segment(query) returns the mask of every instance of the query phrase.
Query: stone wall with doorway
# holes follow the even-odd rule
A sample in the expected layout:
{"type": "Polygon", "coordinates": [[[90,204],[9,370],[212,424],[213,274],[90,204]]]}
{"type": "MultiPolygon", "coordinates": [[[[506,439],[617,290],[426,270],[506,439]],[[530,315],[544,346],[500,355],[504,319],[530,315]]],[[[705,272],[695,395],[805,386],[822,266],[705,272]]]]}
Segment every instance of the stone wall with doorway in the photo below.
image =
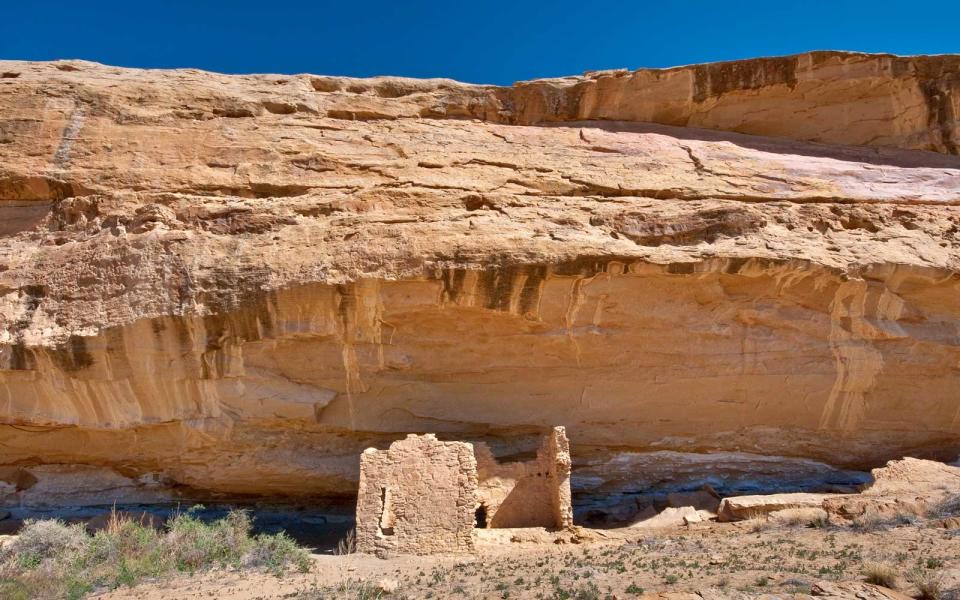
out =
{"type": "Polygon", "coordinates": [[[485,442],[474,444],[479,480],[476,519],[478,527],[501,528],[524,527],[565,527],[573,525],[570,485],[570,459],[569,444],[563,427],[554,427],[544,439],[534,459],[529,461],[498,462],[485,442]]]}

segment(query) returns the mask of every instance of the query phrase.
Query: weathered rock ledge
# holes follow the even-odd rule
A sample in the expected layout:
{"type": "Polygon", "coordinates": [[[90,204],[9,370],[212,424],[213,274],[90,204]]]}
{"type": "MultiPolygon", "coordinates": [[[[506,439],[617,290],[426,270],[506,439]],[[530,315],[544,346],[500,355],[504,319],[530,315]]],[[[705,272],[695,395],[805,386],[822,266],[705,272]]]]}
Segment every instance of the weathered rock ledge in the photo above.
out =
{"type": "MultiPolygon", "coordinates": [[[[507,88],[391,78],[359,80],[301,75],[224,76],[196,71],[137,71],[82,62],[32,63],[0,61],[0,459],[0,492],[11,502],[44,502],[100,472],[106,487],[132,497],[164,498],[178,490],[296,496],[350,494],[355,489],[359,451],[418,430],[488,441],[499,456],[527,452],[543,426],[565,424],[575,449],[574,487],[624,490],[638,480],[630,458],[655,449],[665,455],[712,452],[810,462],[810,473],[833,473],[830,466],[863,469],[906,454],[953,459],[960,450],[955,392],[958,375],[960,204],[960,57],[914,57],[818,52],[800,56],[525,82],[507,88]]],[[[720,484],[746,473],[715,465],[720,484]]]]}

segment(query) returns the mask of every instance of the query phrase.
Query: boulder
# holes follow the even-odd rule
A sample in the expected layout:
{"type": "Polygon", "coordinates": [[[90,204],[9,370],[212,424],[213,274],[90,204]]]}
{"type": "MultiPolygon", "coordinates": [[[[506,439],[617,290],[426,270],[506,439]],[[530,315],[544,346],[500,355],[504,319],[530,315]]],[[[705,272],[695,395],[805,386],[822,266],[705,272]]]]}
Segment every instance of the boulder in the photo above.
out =
{"type": "Polygon", "coordinates": [[[724,498],[721,502],[718,512],[718,520],[724,522],[744,520],[787,509],[810,508],[820,508],[825,500],[836,496],[832,494],[795,493],[783,493],[781,494],[737,496],[724,498]]]}
{"type": "Polygon", "coordinates": [[[628,526],[634,528],[667,528],[676,527],[698,523],[713,517],[714,515],[707,511],[699,510],[692,506],[685,506],[683,507],[669,507],[657,514],[651,514],[653,508],[649,508],[641,513],[641,518],[628,526]]]}

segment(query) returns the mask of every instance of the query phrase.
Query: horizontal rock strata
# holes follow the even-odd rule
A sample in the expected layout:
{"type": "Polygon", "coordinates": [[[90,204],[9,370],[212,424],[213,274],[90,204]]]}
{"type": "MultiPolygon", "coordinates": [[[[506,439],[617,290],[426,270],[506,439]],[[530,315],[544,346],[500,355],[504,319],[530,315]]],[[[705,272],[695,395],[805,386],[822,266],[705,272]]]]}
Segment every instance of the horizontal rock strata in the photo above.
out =
{"type": "Polygon", "coordinates": [[[960,158],[957,154],[960,58],[813,53],[793,57],[525,82],[508,88],[390,78],[360,80],[302,75],[223,76],[195,71],[136,71],[80,62],[0,63],[0,459],[0,499],[42,502],[92,468],[131,497],[193,492],[301,496],[355,493],[360,451],[415,432],[436,431],[441,437],[487,441],[500,458],[530,454],[543,427],[564,424],[574,449],[573,488],[633,492],[629,457],[642,452],[725,452],[862,469],[908,453],[954,459],[960,448],[957,407],[960,158]]]}

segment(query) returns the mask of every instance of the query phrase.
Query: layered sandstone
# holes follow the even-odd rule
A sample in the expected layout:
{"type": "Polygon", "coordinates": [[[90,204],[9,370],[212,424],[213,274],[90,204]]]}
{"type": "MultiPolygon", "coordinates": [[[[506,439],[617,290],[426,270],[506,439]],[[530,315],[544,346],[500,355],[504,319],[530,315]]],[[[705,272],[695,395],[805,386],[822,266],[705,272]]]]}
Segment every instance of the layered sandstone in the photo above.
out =
{"type": "Polygon", "coordinates": [[[960,497],[960,468],[938,462],[921,460],[909,457],[901,460],[890,461],[886,466],[872,470],[873,481],[859,494],[829,498],[823,502],[823,508],[842,521],[847,520],[912,516],[955,516],[951,514],[938,514],[944,506],[955,505],[960,497]]]}
{"type": "Polygon", "coordinates": [[[672,456],[710,451],[765,461],[781,456],[829,467],[864,469],[909,453],[953,459],[960,450],[957,404],[960,159],[957,155],[960,57],[902,57],[821,52],[791,57],[637,72],[605,72],[498,87],[390,78],[358,80],[300,75],[225,76],[195,71],[137,71],[80,62],[40,63],[0,62],[0,459],[0,499],[35,504],[93,472],[130,497],[204,493],[302,496],[355,493],[361,449],[421,431],[487,443],[499,457],[531,454],[544,427],[565,424],[574,450],[574,489],[603,489],[614,472],[619,492],[638,492],[631,457],[653,450],[672,456]]]}

